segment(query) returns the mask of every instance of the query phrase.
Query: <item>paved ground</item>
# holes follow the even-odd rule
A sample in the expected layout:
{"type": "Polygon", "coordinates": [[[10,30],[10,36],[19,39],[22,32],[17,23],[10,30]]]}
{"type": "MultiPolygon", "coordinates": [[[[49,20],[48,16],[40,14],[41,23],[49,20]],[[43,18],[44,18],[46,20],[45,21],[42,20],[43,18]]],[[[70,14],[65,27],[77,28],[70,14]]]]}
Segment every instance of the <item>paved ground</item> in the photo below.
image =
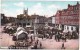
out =
{"type": "MultiPolygon", "coordinates": [[[[42,43],[43,48],[48,49],[61,49],[62,44],[63,42],[62,41],[60,42],[56,42],[53,37],[53,39],[43,39],[43,41],[40,37],[39,39],[42,43]]],[[[68,49],[72,49],[77,50],[79,47],[79,40],[77,39],[73,39],[71,40],[67,40],[67,42],[64,42],[64,44],[65,48],[68,49]]]]}
{"type": "MultiPolygon", "coordinates": [[[[64,42],[60,41],[62,42],[57,42],[54,40],[54,36],[53,39],[43,39],[43,40],[40,38],[38,38],[40,42],[41,40],[42,46],[43,48],[48,49],[61,49],[62,43],[64,42]]],[[[2,47],[7,47],[11,45],[14,45],[14,41],[12,41],[12,36],[7,35],[9,34],[3,33],[1,32],[3,29],[3,27],[0,27],[0,45],[2,47]]],[[[79,40],[77,39],[74,40],[74,39],[70,40],[66,40],[68,41],[64,43],[66,49],[72,49],[76,50],[80,47],[78,46],[79,44],[79,40]]]]}
{"type": "Polygon", "coordinates": [[[3,47],[7,47],[14,44],[14,41],[12,41],[12,36],[10,36],[10,35],[6,33],[2,33],[1,31],[3,31],[3,27],[1,28],[0,26],[0,31],[1,29],[0,34],[0,46],[3,47]]]}
{"type": "Polygon", "coordinates": [[[3,34],[5,33],[1,34],[2,38],[1,39],[1,45],[2,47],[6,47],[14,44],[14,41],[12,41],[12,36],[10,36],[7,34],[3,34]]]}

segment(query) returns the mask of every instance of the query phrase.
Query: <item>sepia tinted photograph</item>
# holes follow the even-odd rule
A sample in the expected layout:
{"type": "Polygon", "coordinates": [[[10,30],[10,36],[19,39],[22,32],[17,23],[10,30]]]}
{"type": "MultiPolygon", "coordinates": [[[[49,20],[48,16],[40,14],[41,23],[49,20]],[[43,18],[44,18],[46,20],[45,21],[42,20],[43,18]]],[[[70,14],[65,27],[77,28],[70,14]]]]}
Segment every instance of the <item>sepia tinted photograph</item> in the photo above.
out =
{"type": "Polygon", "coordinates": [[[50,49],[55,50],[59,49],[68,50],[79,50],[79,18],[80,12],[79,14],[80,6],[80,1],[34,1],[20,0],[22,1],[18,0],[19,1],[15,0],[1,0],[0,11],[0,16],[1,14],[0,20],[1,18],[0,23],[1,21],[0,30],[0,49],[50,49]]]}

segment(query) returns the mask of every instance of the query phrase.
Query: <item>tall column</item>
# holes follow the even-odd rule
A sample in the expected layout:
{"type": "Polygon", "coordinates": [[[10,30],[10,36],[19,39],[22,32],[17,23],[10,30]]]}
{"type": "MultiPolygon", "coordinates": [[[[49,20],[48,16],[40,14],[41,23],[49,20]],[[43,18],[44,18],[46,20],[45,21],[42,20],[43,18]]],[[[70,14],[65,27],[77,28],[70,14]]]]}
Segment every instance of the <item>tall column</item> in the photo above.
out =
{"type": "Polygon", "coordinates": [[[36,36],[36,29],[37,17],[36,18],[34,24],[34,33],[36,36]]]}

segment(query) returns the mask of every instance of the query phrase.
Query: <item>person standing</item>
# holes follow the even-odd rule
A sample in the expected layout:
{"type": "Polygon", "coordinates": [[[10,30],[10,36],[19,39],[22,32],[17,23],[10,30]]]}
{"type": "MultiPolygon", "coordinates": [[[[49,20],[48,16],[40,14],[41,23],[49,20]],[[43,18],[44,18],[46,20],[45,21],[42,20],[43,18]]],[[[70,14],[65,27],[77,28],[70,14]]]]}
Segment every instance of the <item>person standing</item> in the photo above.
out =
{"type": "Polygon", "coordinates": [[[63,41],[61,49],[65,49],[64,43],[63,41]]]}
{"type": "Polygon", "coordinates": [[[40,41],[40,50],[42,47],[42,43],[40,41]]]}

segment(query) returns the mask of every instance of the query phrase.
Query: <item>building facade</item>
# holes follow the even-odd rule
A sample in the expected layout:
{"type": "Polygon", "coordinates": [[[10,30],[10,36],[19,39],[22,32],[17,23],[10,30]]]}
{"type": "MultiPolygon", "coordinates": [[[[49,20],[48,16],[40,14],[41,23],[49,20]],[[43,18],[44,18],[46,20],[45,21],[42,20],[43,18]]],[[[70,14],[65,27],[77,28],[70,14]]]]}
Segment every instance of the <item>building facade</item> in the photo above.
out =
{"type": "Polygon", "coordinates": [[[6,23],[6,19],[5,21],[6,18],[4,14],[1,14],[1,20],[0,21],[2,26],[4,23],[6,23]]]}
{"type": "Polygon", "coordinates": [[[73,31],[77,30],[78,32],[79,28],[78,29],[79,25],[79,7],[80,3],[79,5],[78,1],[76,5],[72,5],[68,4],[68,8],[67,9],[59,10],[58,10],[56,14],[56,19],[55,17],[56,20],[56,24],[60,27],[58,28],[62,28],[62,30],[66,30],[73,31]]]}
{"type": "Polygon", "coordinates": [[[15,22],[17,25],[18,27],[20,25],[24,27],[27,26],[25,27],[29,26],[34,27],[35,24],[37,29],[38,28],[39,28],[45,25],[46,19],[46,17],[44,16],[40,16],[35,14],[31,15],[28,15],[28,10],[29,9],[25,10],[24,9],[23,14],[17,15],[17,20],[16,18],[15,22]]]}
{"type": "Polygon", "coordinates": [[[55,16],[50,16],[52,17],[47,18],[48,25],[54,27],[55,27],[55,16]]]}
{"type": "Polygon", "coordinates": [[[26,11],[24,8],[23,14],[17,15],[17,18],[15,22],[16,22],[17,26],[21,25],[21,26],[25,27],[33,25],[32,24],[31,16],[28,15],[28,8],[26,11]]]}
{"type": "Polygon", "coordinates": [[[4,15],[6,14],[1,14],[1,25],[3,25],[7,23],[14,23],[15,19],[14,17],[8,17],[4,15]]]}

